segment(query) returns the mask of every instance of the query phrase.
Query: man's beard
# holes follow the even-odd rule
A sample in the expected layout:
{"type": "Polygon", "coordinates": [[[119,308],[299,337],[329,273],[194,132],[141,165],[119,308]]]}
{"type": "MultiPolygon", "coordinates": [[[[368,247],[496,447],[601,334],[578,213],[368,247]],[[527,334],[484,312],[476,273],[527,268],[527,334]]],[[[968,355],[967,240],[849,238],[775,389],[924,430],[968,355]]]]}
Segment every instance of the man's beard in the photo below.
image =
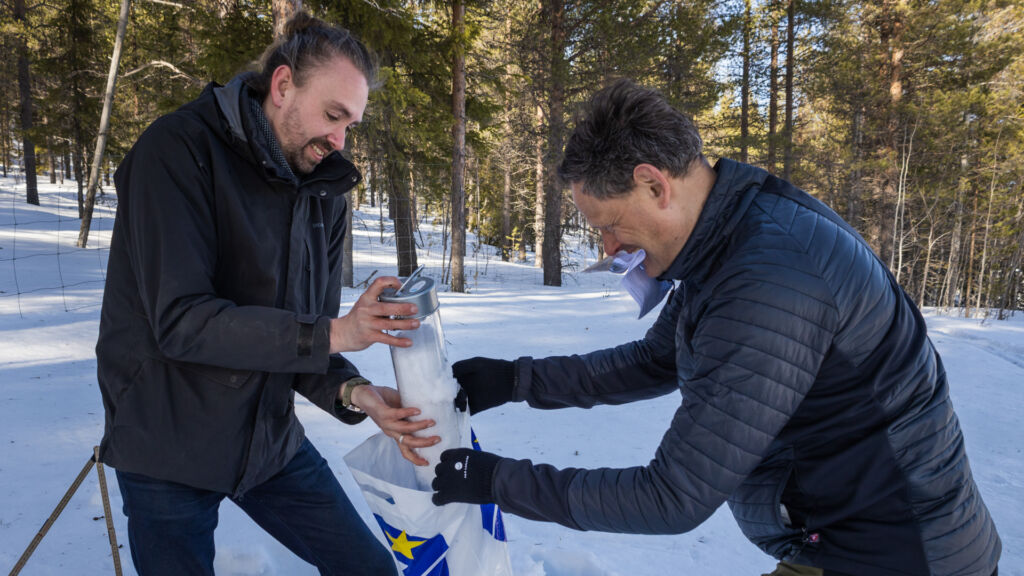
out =
{"type": "Polygon", "coordinates": [[[302,159],[302,148],[294,149],[283,150],[287,162],[293,173],[297,175],[306,175],[312,172],[313,168],[308,166],[306,162],[302,159]]]}
{"type": "Polygon", "coordinates": [[[312,163],[305,153],[310,146],[314,144],[324,151],[324,159],[334,149],[325,139],[311,139],[296,145],[291,144],[291,135],[302,135],[303,132],[300,125],[296,110],[292,109],[286,112],[283,120],[283,135],[279,138],[281,149],[286,161],[293,172],[297,175],[306,175],[311,173],[319,163],[312,163]]]}

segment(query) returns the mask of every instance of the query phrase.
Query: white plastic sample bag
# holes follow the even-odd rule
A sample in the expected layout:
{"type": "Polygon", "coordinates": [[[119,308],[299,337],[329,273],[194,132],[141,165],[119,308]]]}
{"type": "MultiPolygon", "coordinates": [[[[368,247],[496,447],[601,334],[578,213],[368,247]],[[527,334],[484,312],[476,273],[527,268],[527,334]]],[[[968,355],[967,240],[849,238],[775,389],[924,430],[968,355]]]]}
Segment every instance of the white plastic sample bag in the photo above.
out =
{"type": "MultiPolygon", "coordinates": [[[[432,491],[419,489],[414,465],[403,458],[399,449],[392,438],[379,433],[372,436],[344,457],[391,550],[400,574],[406,576],[511,576],[512,572],[501,511],[495,504],[480,505],[453,503],[438,507],[431,502],[432,491]]],[[[470,437],[468,413],[459,413],[459,424],[470,437]]],[[[473,447],[479,451],[479,445],[473,435],[473,447]]]]}

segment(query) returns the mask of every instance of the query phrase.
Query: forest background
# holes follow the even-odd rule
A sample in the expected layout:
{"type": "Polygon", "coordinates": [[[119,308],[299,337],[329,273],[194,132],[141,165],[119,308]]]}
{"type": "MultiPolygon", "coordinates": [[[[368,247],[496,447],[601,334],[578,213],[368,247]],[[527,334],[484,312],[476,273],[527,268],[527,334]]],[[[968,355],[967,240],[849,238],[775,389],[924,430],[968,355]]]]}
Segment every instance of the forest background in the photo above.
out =
{"type": "Polygon", "coordinates": [[[598,88],[621,76],[655,88],[698,122],[710,158],[728,157],[761,166],[809,191],[857,228],[919,306],[961,307],[964,314],[1004,312],[1024,308],[1024,98],[1024,5],[1018,0],[607,0],[595,3],[554,0],[0,0],[0,159],[3,171],[24,176],[27,203],[39,204],[37,178],[77,181],[81,248],[86,247],[93,194],[111,195],[110,174],[138,136],[155,119],[195,97],[209,80],[224,83],[251,64],[298,7],[350,29],[380,56],[382,88],[373,93],[363,122],[349,138],[349,152],[366,177],[351,202],[384,210],[393,221],[398,273],[405,276],[417,266],[417,225],[426,219],[444,226],[444,281],[455,292],[466,291],[466,228],[500,249],[502,259],[535,261],[547,286],[563,282],[563,236],[574,233],[599,242],[574,207],[554,173],[576,109],[598,88]]]}

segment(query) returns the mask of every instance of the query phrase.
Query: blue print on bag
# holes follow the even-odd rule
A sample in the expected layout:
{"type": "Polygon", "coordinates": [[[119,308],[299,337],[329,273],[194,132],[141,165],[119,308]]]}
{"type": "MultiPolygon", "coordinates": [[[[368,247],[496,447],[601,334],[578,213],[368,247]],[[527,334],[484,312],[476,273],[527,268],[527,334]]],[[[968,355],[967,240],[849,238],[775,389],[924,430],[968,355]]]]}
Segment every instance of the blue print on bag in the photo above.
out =
{"type": "MultiPolygon", "coordinates": [[[[501,512],[499,507],[494,504],[485,504],[480,505],[483,528],[497,540],[503,542],[507,541],[501,512]]],[[[482,450],[474,431],[471,428],[471,443],[474,450],[478,451],[482,450]]]]}
{"type": "Polygon", "coordinates": [[[497,540],[503,542],[507,541],[501,512],[497,505],[493,504],[480,504],[483,528],[497,540]]]}
{"type": "Polygon", "coordinates": [[[387,539],[394,557],[400,562],[406,566],[402,572],[404,576],[450,576],[446,558],[448,547],[443,535],[439,534],[431,538],[421,538],[409,535],[405,531],[394,527],[385,522],[381,516],[373,514],[387,539]]]}

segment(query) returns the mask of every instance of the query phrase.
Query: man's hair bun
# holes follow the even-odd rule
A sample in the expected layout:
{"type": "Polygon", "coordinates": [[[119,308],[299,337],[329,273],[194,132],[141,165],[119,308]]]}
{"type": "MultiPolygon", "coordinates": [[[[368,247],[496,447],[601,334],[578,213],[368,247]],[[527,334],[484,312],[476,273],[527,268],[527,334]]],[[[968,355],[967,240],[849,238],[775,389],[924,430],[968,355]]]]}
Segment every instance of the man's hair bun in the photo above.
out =
{"type": "Polygon", "coordinates": [[[290,39],[303,32],[310,29],[327,28],[328,26],[325,22],[315,17],[304,11],[298,11],[285,23],[284,37],[290,39]]]}

